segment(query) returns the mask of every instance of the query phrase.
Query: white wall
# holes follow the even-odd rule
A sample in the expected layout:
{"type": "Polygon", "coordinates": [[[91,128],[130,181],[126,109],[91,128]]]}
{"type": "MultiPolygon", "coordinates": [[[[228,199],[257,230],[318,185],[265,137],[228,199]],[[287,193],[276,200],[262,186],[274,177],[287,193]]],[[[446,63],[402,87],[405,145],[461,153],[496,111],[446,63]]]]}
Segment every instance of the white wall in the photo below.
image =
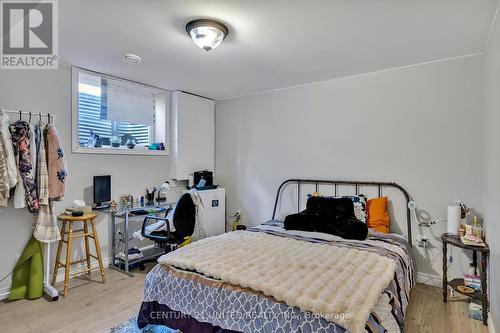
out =
{"type": "Polygon", "coordinates": [[[500,322],[500,290],[497,285],[500,280],[500,240],[497,238],[500,233],[500,135],[499,127],[500,121],[500,19],[497,19],[494,26],[484,62],[485,83],[484,128],[483,137],[484,141],[483,178],[483,197],[486,233],[490,248],[490,274],[489,278],[491,310],[492,317],[498,329],[500,322]]]}
{"type": "MultiPolygon", "coordinates": [[[[64,146],[69,170],[69,178],[66,194],[64,201],[56,204],[56,212],[60,212],[66,207],[71,206],[73,199],[84,199],[84,191],[92,186],[93,175],[112,174],[112,196],[116,201],[121,194],[130,193],[136,195],[143,194],[146,187],[152,187],[167,179],[169,172],[168,156],[97,155],[83,154],[75,154],[71,152],[71,68],[61,65],[59,70],[2,70],[0,74],[0,107],[11,109],[20,109],[27,111],[49,113],[57,115],[56,124],[64,146]]],[[[18,257],[31,236],[33,218],[26,209],[18,210],[8,208],[0,210],[0,277],[4,276],[12,270],[18,257]]],[[[104,258],[108,258],[110,253],[111,226],[109,216],[105,214],[101,214],[98,219],[98,230],[104,258]]],[[[10,277],[0,284],[0,297],[9,289],[10,277]]],[[[177,191],[171,191],[168,196],[175,198],[177,191]]],[[[78,248],[75,251],[75,258],[82,250],[78,248]]]]}
{"type": "MultiPolygon", "coordinates": [[[[436,218],[446,217],[446,206],[458,197],[474,208],[480,205],[481,142],[482,72],[482,56],[389,70],[322,82],[221,101],[216,103],[216,181],[227,188],[227,212],[232,215],[236,209],[243,209],[245,224],[253,225],[271,218],[275,193],[279,184],[287,178],[306,177],[310,178],[394,181],[405,187],[422,208],[436,218]]],[[[441,243],[439,237],[445,230],[445,223],[432,228],[431,242],[434,248],[429,255],[419,251],[417,257],[420,272],[436,275],[441,275],[441,243]],[[434,258],[435,262],[429,262],[426,257],[434,258]]],[[[452,273],[458,274],[466,262],[460,255],[461,266],[454,263],[452,273]]],[[[428,235],[429,229],[419,231],[428,235]]],[[[415,225],[414,237],[419,233],[415,225]]]]}

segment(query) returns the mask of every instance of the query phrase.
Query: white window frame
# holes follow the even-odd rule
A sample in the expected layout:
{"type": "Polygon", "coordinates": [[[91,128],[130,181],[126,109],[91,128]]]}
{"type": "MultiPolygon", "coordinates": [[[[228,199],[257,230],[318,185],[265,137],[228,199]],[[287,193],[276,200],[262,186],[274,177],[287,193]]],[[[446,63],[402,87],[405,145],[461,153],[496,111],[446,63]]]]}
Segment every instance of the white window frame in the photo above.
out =
{"type": "Polygon", "coordinates": [[[100,76],[106,78],[127,82],[138,83],[112,76],[76,67],[72,67],[72,153],[95,154],[107,154],[130,155],[141,155],[164,156],[169,155],[170,149],[169,121],[170,117],[170,91],[149,86],[145,84],[143,85],[158,91],[164,98],[165,107],[156,109],[156,115],[154,129],[154,142],[163,142],[165,146],[165,150],[150,150],[136,146],[134,149],[123,148],[103,147],[98,148],[90,147],[81,147],[79,141],[79,110],[78,106],[79,96],[79,73],[83,73],[100,76]]]}

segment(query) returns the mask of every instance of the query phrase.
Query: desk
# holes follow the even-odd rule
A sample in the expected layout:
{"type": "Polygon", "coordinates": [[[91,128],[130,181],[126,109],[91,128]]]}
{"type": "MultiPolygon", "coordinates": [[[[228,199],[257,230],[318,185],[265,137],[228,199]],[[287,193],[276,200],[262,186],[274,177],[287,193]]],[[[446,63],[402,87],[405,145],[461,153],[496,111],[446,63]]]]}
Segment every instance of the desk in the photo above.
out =
{"type": "Polygon", "coordinates": [[[109,267],[111,268],[131,276],[135,275],[130,270],[130,266],[133,265],[139,264],[143,261],[154,259],[164,254],[165,250],[157,246],[156,246],[142,250],[143,257],[133,260],[129,260],[128,252],[130,236],[133,232],[139,230],[146,215],[133,215],[134,211],[143,210],[148,210],[155,211],[150,214],[158,216],[166,213],[168,209],[174,207],[176,203],[162,203],[157,205],[145,206],[136,206],[128,207],[124,206],[118,207],[114,210],[109,209],[105,210],[111,213],[112,233],[112,259],[109,267]],[[121,242],[124,246],[124,258],[119,258],[117,248],[121,242]],[[122,231],[116,226],[123,223],[123,240],[119,239],[116,231],[122,231]]]}

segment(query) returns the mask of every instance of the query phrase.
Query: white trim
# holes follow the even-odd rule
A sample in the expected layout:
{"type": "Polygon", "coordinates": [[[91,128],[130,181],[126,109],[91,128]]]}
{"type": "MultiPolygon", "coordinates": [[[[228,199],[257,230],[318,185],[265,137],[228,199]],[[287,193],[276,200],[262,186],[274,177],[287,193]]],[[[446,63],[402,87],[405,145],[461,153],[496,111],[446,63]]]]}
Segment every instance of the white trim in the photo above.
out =
{"type": "MultiPolygon", "coordinates": [[[[12,285],[8,285],[1,288],[0,289],[0,301],[8,298],[9,293],[12,285]]],[[[64,270],[60,269],[58,274],[56,278],[56,283],[64,281],[64,270]]],[[[111,262],[111,258],[106,258],[104,259],[103,260],[103,264],[105,268],[108,268],[111,262]]],[[[81,263],[80,265],[73,265],[72,268],[75,267],[75,271],[86,268],[85,263],[81,263]]],[[[95,261],[92,267],[96,267],[97,263],[95,261]]],[[[75,275],[77,276],[72,276],[71,279],[75,277],[80,275],[75,275]]],[[[50,274],[50,278],[52,279],[52,274],[50,274]]]]}
{"type": "Polygon", "coordinates": [[[94,154],[117,155],[140,155],[161,156],[165,156],[169,155],[168,150],[154,150],[142,149],[108,148],[99,148],[77,147],[73,147],[72,153],[83,154],[94,154]]]}
{"type": "Polygon", "coordinates": [[[440,276],[425,273],[419,272],[417,274],[417,282],[423,284],[433,286],[442,286],[442,277],[440,276]]]}
{"type": "Polygon", "coordinates": [[[217,102],[239,98],[264,94],[280,91],[288,89],[301,87],[324,83],[338,80],[342,79],[355,77],[375,74],[390,71],[401,69],[414,67],[424,65],[449,61],[458,60],[466,58],[480,56],[482,56],[486,53],[483,51],[481,52],[473,53],[471,54],[453,57],[412,64],[393,67],[388,68],[369,72],[365,72],[337,77],[325,80],[315,81],[294,85],[284,87],[276,88],[245,94],[238,95],[216,99],[215,102],[217,102]]]}
{"type": "Polygon", "coordinates": [[[489,312],[487,321],[489,333],[496,333],[496,332],[493,319],[491,313],[492,312],[489,312]]]}

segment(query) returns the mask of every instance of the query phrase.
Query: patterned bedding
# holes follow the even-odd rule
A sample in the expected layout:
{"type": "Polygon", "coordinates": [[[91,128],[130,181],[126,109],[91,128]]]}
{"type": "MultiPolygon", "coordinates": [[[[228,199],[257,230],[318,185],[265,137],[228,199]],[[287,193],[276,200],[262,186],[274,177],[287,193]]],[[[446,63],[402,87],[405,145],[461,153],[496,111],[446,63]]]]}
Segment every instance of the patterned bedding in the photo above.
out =
{"type": "MultiPolygon", "coordinates": [[[[320,316],[280,302],[259,292],[233,285],[209,278],[195,272],[181,270],[173,267],[158,265],[146,276],[144,300],[138,318],[138,326],[143,327],[149,324],[159,324],[182,330],[186,333],[223,332],[336,332],[340,333],[347,332],[344,328],[320,316]]],[[[404,332],[404,314],[409,301],[409,294],[415,280],[415,263],[411,249],[405,239],[397,235],[371,232],[367,240],[363,241],[347,240],[331,235],[312,232],[286,231],[280,221],[270,221],[248,230],[250,232],[262,232],[279,237],[287,237],[309,242],[317,242],[355,248],[379,254],[393,259],[397,264],[394,278],[381,295],[369,318],[365,328],[366,332],[404,332]]]]}

